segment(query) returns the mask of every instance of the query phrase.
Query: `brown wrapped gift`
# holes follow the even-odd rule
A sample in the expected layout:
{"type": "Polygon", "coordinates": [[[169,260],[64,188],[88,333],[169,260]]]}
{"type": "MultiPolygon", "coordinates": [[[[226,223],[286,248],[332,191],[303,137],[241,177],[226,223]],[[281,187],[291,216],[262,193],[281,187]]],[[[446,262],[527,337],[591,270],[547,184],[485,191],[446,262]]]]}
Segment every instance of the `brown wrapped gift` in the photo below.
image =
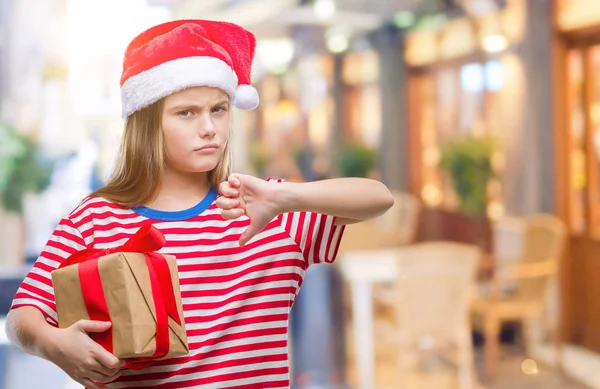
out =
{"type": "MultiPolygon", "coordinates": [[[[68,260],[58,269],[52,272],[59,327],[68,327],[82,319],[101,320],[106,319],[112,322],[111,329],[103,334],[91,334],[93,338],[119,358],[132,360],[141,359],[161,359],[184,355],[189,352],[185,329],[176,261],[173,256],[147,252],[156,250],[155,245],[152,250],[139,250],[147,253],[133,252],[118,252],[101,256],[102,251],[90,249],[75,254],[78,258],[68,260]],[[158,317],[155,305],[156,300],[160,303],[158,317]],[[166,342],[166,324],[168,320],[168,346],[166,342]],[[159,350],[157,353],[157,337],[160,338],[159,350]],[[164,330],[159,334],[161,322],[164,330]]],[[[135,251],[136,245],[126,243],[124,251],[135,251]]],[[[149,229],[143,227],[136,235],[148,234],[149,229]]],[[[151,227],[150,232],[161,234],[155,228],[151,227]]],[[[135,234],[129,243],[135,241],[135,234]]]]}

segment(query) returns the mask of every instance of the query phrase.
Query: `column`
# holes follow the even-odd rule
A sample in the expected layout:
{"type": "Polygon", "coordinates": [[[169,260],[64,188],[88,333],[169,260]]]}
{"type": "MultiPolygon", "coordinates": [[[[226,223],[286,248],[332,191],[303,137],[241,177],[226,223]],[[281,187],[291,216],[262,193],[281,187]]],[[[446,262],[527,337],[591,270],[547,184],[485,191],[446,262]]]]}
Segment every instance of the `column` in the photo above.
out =
{"type": "Polygon", "coordinates": [[[339,176],[339,171],[336,159],[340,151],[340,145],[344,140],[344,129],[347,125],[346,114],[346,102],[344,96],[344,81],[342,76],[343,64],[344,59],[343,54],[332,54],[333,62],[333,74],[331,88],[331,95],[334,101],[333,114],[333,126],[330,138],[331,151],[333,156],[331,167],[331,174],[334,176],[339,176]]]}
{"type": "Polygon", "coordinates": [[[526,10],[526,26],[525,39],[519,48],[519,52],[523,60],[525,72],[525,111],[522,132],[523,146],[521,150],[522,166],[521,176],[519,181],[521,199],[513,199],[515,207],[522,214],[528,214],[538,212],[554,213],[554,179],[555,171],[553,154],[554,140],[552,125],[552,54],[551,50],[552,40],[552,16],[553,0],[525,0],[526,10]]]}
{"type": "Polygon", "coordinates": [[[404,46],[404,33],[390,26],[382,28],[374,34],[374,43],[380,58],[380,81],[382,120],[380,151],[378,160],[383,181],[390,189],[407,191],[409,187],[409,134],[406,104],[407,69],[403,58],[404,46]]]}

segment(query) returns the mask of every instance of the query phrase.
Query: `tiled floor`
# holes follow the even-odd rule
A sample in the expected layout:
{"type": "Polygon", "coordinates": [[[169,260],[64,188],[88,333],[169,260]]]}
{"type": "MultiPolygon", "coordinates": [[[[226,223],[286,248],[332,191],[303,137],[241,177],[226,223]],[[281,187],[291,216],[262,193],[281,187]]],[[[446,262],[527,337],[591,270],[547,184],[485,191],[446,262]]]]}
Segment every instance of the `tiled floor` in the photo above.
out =
{"type": "MultiPolygon", "coordinates": [[[[520,353],[516,352],[505,351],[499,363],[497,376],[492,382],[477,382],[474,389],[588,389],[588,387],[564,376],[554,369],[542,364],[535,364],[530,360],[524,363],[525,359],[520,353]],[[523,371],[533,372],[533,374],[527,374],[523,371]]],[[[397,373],[392,364],[379,361],[377,365],[377,378],[376,389],[462,389],[457,381],[455,372],[444,367],[434,368],[426,372],[414,372],[406,376],[406,384],[402,385],[397,373]]],[[[356,378],[354,370],[350,365],[349,376],[351,387],[356,387],[356,378]]],[[[477,368],[479,375],[481,372],[479,355],[477,355],[477,368]]]]}
{"type": "MultiPolygon", "coordinates": [[[[476,370],[479,377],[473,389],[588,389],[589,387],[565,376],[558,371],[541,362],[526,359],[519,348],[510,348],[504,347],[501,352],[496,379],[490,382],[486,382],[480,379],[481,375],[482,356],[480,348],[475,350],[475,360],[476,370]]],[[[394,359],[387,353],[380,353],[376,358],[376,378],[375,389],[463,389],[456,380],[456,370],[451,367],[439,362],[431,364],[425,369],[405,375],[405,381],[401,381],[394,359]]],[[[349,344],[348,373],[348,379],[351,388],[356,388],[357,379],[352,347],[350,340],[349,344]]]]}
{"type": "Polygon", "coordinates": [[[498,374],[496,378],[493,382],[482,385],[486,389],[587,389],[587,387],[562,375],[557,371],[543,364],[535,364],[533,367],[538,369],[532,369],[532,360],[530,360],[524,363],[524,358],[518,353],[511,353],[505,352],[501,361],[498,367],[498,374]],[[524,371],[531,371],[536,370],[536,374],[525,374],[524,371]]]}

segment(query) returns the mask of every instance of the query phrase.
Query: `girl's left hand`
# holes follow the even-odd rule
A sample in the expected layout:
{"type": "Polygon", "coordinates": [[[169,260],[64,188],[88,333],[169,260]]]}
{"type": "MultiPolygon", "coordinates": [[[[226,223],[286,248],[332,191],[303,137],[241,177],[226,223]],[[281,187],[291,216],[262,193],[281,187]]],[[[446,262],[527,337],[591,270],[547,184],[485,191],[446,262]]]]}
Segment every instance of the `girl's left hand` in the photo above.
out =
{"type": "Polygon", "coordinates": [[[241,246],[245,245],[248,241],[265,228],[280,212],[280,205],[277,198],[276,191],[280,185],[276,185],[249,175],[235,174],[231,174],[227,181],[221,183],[219,187],[219,191],[222,196],[217,199],[216,203],[218,207],[222,209],[222,215],[224,219],[230,220],[238,218],[242,216],[247,216],[250,220],[251,224],[242,234],[239,242],[241,246]]]}

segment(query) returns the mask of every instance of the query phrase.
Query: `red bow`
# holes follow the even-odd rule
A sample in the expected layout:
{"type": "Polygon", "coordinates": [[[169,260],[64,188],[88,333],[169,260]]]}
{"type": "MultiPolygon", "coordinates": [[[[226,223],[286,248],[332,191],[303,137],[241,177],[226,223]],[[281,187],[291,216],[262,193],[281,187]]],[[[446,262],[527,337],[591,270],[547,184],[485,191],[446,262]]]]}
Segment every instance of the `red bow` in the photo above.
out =
{"type": "MultiPolygon", "coordinates": [[[[144,253],[150,277],[152,293],[156,314],[156,352],[150,357],[126,361],[125,367],[136,370],[151,366],[151,361],[166,356],[170,346],[168,316],[171,316],[180,326],[182,323],[177,306],[169,267],[165,257],[155,252],[163,247],[165,243],[165,239],[161,232],[152,225],[148,224],[143,226],[122,246],[105,250],[97,249],[86,249],[75,253],[66,259],[58,268],[62,268],[70,265],[79,264],[78,271],[81,285],[86,285],[82,290],[82,294],[89,316],[90,320],[105,321],[111,321],[104,294],[98,266],[98,259],[106,255],[119,252],[129,252],[144,253]]],[[[105,332],[92,334],[92,338],[109,352],[113,351],[112,329],[105,332]]]]}

